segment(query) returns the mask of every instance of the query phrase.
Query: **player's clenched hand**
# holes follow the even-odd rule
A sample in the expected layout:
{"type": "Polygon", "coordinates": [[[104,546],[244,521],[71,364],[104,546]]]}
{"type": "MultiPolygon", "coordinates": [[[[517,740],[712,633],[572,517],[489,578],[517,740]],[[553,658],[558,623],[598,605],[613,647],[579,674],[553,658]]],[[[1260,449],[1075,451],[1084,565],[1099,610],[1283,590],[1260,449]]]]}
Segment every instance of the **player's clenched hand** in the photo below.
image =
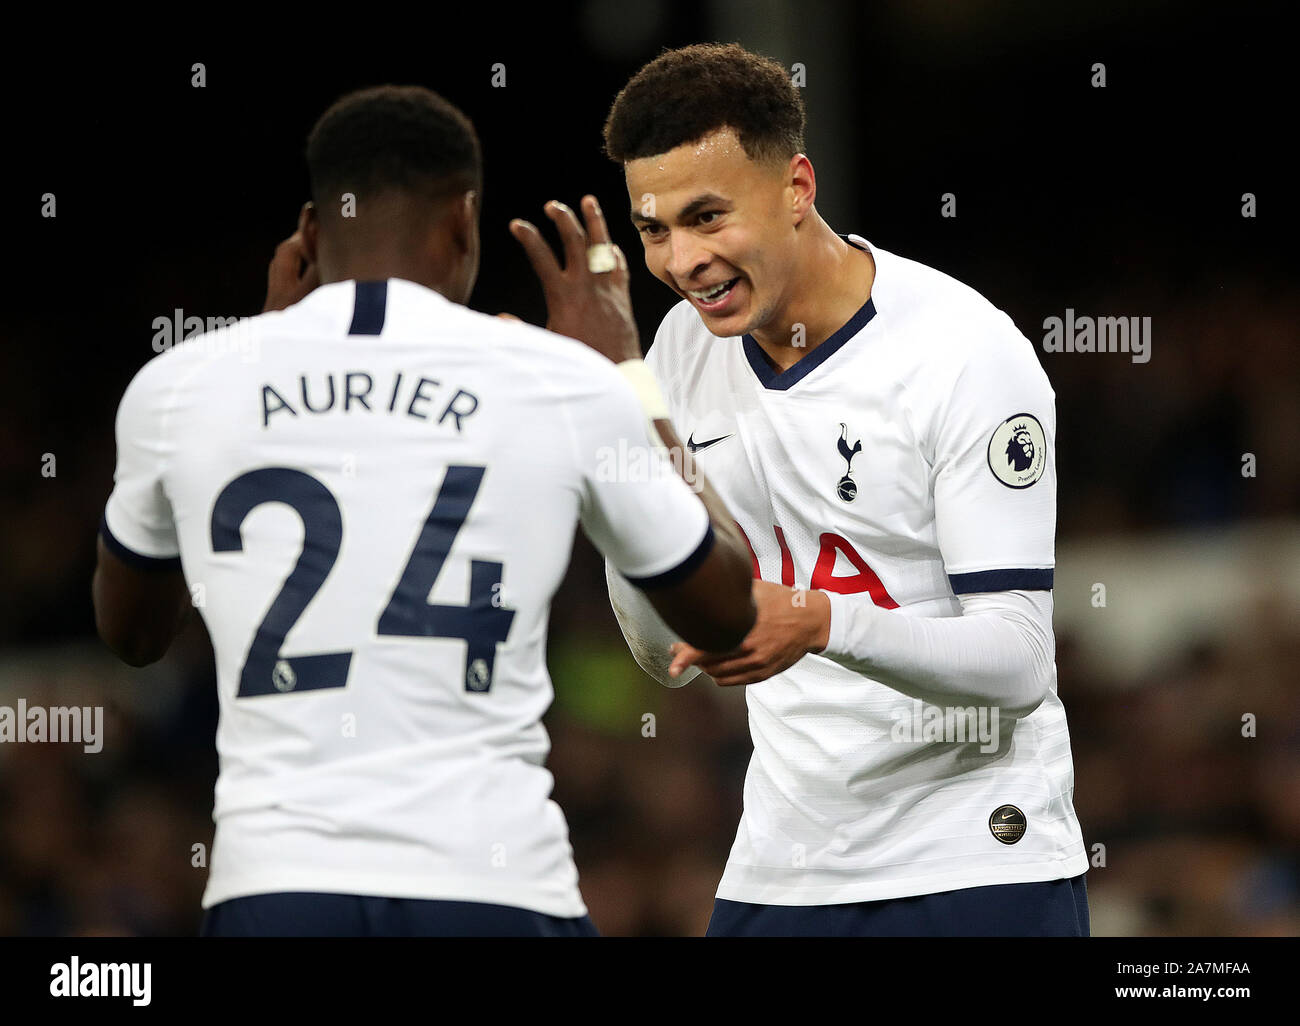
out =
{"type": "Polygon", "coordinates": [[[560,232],[564,253],[564,268],[535,225],[520,219],[511,220],[508,230],[523,247],[542,285],[548,307],[547,329],[579,340],[616,363],[642,357],[629,292],[628,261],[617,247],[613,248],[616,264],[613,270],[593,273],[588,264],[588,246],[610,243],[608,230],[595,197],[588,195],[581,201],[586,228],[569,207],[554,200],[543,207],[560,232]]]}
{"type": "Polygon", "coordinates": [[[299,301],[320,285],[319,271],[315,263],[308,258],[303,240],[302,230],[307,211],[305,207],[296,232],[278,245],[268,267],[267,293],[263,311],[282,310],[299,301]]]}
{"type": "Polygon", "coordinates": [[[757,618],[754,626],[739,648],[729,653],[706,653],[680,641],[671,647],[674,658],[669,668],[669,676],[676,677],[690,665],[697,665],[721,686],[758,683],[791,667],[807,653],[823,651],[829,639],[830,601],[823,592],[794,589],[788,586],[758,580],[753,583],[753,595],[757,609],[757,618]]]}

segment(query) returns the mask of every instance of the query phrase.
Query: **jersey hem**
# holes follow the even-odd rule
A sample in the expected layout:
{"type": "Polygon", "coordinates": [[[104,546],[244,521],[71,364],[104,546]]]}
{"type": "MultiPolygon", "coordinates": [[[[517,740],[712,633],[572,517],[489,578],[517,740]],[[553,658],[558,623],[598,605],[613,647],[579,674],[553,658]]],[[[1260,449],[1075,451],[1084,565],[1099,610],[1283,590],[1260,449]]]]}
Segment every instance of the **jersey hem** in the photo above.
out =
{"type": "Polygon", "coordinates": [[[967,872],[943,874],[921,878],[916,877],[877,883],[839,883],[792,886],[780,884],[760,884],[734,880],[728,882],[726,875],[731,869],[730,863],[716,893],[718,899],[766,905],[808,906],[890,900],[991,885],[1046,882],[1074,877],[1086,872],[1089,866],[1086,854],[1082,852],[1068,859],[1027,865],[1020,864],[983,870],[976,877],[967,872]]]}
{"type": "Polygon", "coordinates": [[[462,901],[511,906],[560,918],[581,918],[589,913],[577,891],[567,896],[541,893],[534,888],[488,883],[473,879],[423,876],[411,877],[350,872],[345,878],[335,874],[298,870],[272,874],[226,878],[214,883],[210,881],[201,901],[204,910],[225,901],[268,893],[311,892],[406,899],[462,901]]]}

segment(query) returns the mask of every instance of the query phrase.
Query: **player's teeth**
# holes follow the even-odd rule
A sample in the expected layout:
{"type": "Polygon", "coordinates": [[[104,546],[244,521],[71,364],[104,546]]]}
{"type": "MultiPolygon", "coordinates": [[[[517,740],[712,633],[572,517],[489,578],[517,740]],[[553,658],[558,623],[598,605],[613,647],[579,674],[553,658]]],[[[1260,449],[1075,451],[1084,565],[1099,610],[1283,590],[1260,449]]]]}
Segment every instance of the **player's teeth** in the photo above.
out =
{"type": "Polygon", "coordinates": [[[707,290],[690,291],[689,294],[700,300],[707,301],[717,297],[729,289],[731,282],[723,282],[707,290]]]}

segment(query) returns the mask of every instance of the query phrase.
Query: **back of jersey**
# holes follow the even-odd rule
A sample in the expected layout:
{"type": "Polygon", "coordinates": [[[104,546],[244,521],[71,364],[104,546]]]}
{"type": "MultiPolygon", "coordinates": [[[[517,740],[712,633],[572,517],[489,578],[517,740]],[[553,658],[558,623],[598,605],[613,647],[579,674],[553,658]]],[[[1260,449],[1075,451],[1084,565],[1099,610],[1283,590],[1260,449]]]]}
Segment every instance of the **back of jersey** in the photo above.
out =
{"type": "Polygon", "coordinates": [[[575,342],[468,310],[415,283],[393,280],[326,284],[295,306],[198,339],[150,362],[128,389],[119,417],[119,470],[105,525],[126,550],[148,556],[178,554],[213,641],[221,700],[217,831],[204,906],[256,892],[314,891],[494,902],[565,917],[584,914],[562,812],[549,800],[548,739],[539,720],[553,698],[544,662],[549,602],[565,572],[578,520],[628,576],[648,577],[673,569],[694,554],[709,532],[705,508],[679,480],[599,482],[601,448],[645,443],[645,427],[629,390],[610,363],[575,342]]]}

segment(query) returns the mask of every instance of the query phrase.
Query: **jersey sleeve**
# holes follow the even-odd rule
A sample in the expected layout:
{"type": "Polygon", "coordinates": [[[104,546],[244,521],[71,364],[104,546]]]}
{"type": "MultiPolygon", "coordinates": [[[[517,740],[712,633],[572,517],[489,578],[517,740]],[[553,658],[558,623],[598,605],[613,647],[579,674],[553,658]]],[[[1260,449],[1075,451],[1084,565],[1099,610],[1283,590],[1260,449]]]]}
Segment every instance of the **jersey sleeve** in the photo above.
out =
{"type": "Polygon", "coordinates": [[[1056,492],[1055,445],[1055,395],[1029,344],[1004,315],[993,336],[973,344],[934,420],[934,496],[937,539],[952,589],[955,595],[1016,590],[1051,590],[1053,578],[1056,492]]]}
{"type": "Polygon", "coordinates": [[[703,673],[698,666],[689,666],[675,679],[667,673],[672,663],[671,646],[683,640],[662,619],[642,591],[630,585],[607,560],[605,564],[606,578],[611,607],[634,659],[644,672],[666,687],[676,688],[684,685],[703,673]]]}
{"type": "Polygon", "coordinates": [[[828,646],[819,654],[914,698],[937,705],[980,703],[990,705],[1018,718],[1032,713],[1056,686],[1051,592],[1040,590],[1009,590],[990,593],[968,593],[961,596],[962,615],[947,617],[905,617],[850,595],[829,593],[831,616],[828,646]]]}
{"type": "Polygon", "coordinates": [[[602,369],[600,393],[570,407],[578,459],[584,479],[580,521],[589,538],[619,573],[641,589],[672,584],[690,575],[706,558],[715,540],[706,508],[677,472],[662,445],[652,442],[644,413],[629,383],[611,366],[602,369]]]}
{"type": "Polygon", "coordinates": [[[169,443],[164,432],[166,392],[159,377],[157,363],[149,363],[137,374],[123,395],[116,418],[117,461],[114,477],[114,487],[104,510],[100,530],[106,545],[125,562],[146,568],[180,569],[178,541],[170,503],[163,487],[163,474],[169,454],[169,443]]]}

